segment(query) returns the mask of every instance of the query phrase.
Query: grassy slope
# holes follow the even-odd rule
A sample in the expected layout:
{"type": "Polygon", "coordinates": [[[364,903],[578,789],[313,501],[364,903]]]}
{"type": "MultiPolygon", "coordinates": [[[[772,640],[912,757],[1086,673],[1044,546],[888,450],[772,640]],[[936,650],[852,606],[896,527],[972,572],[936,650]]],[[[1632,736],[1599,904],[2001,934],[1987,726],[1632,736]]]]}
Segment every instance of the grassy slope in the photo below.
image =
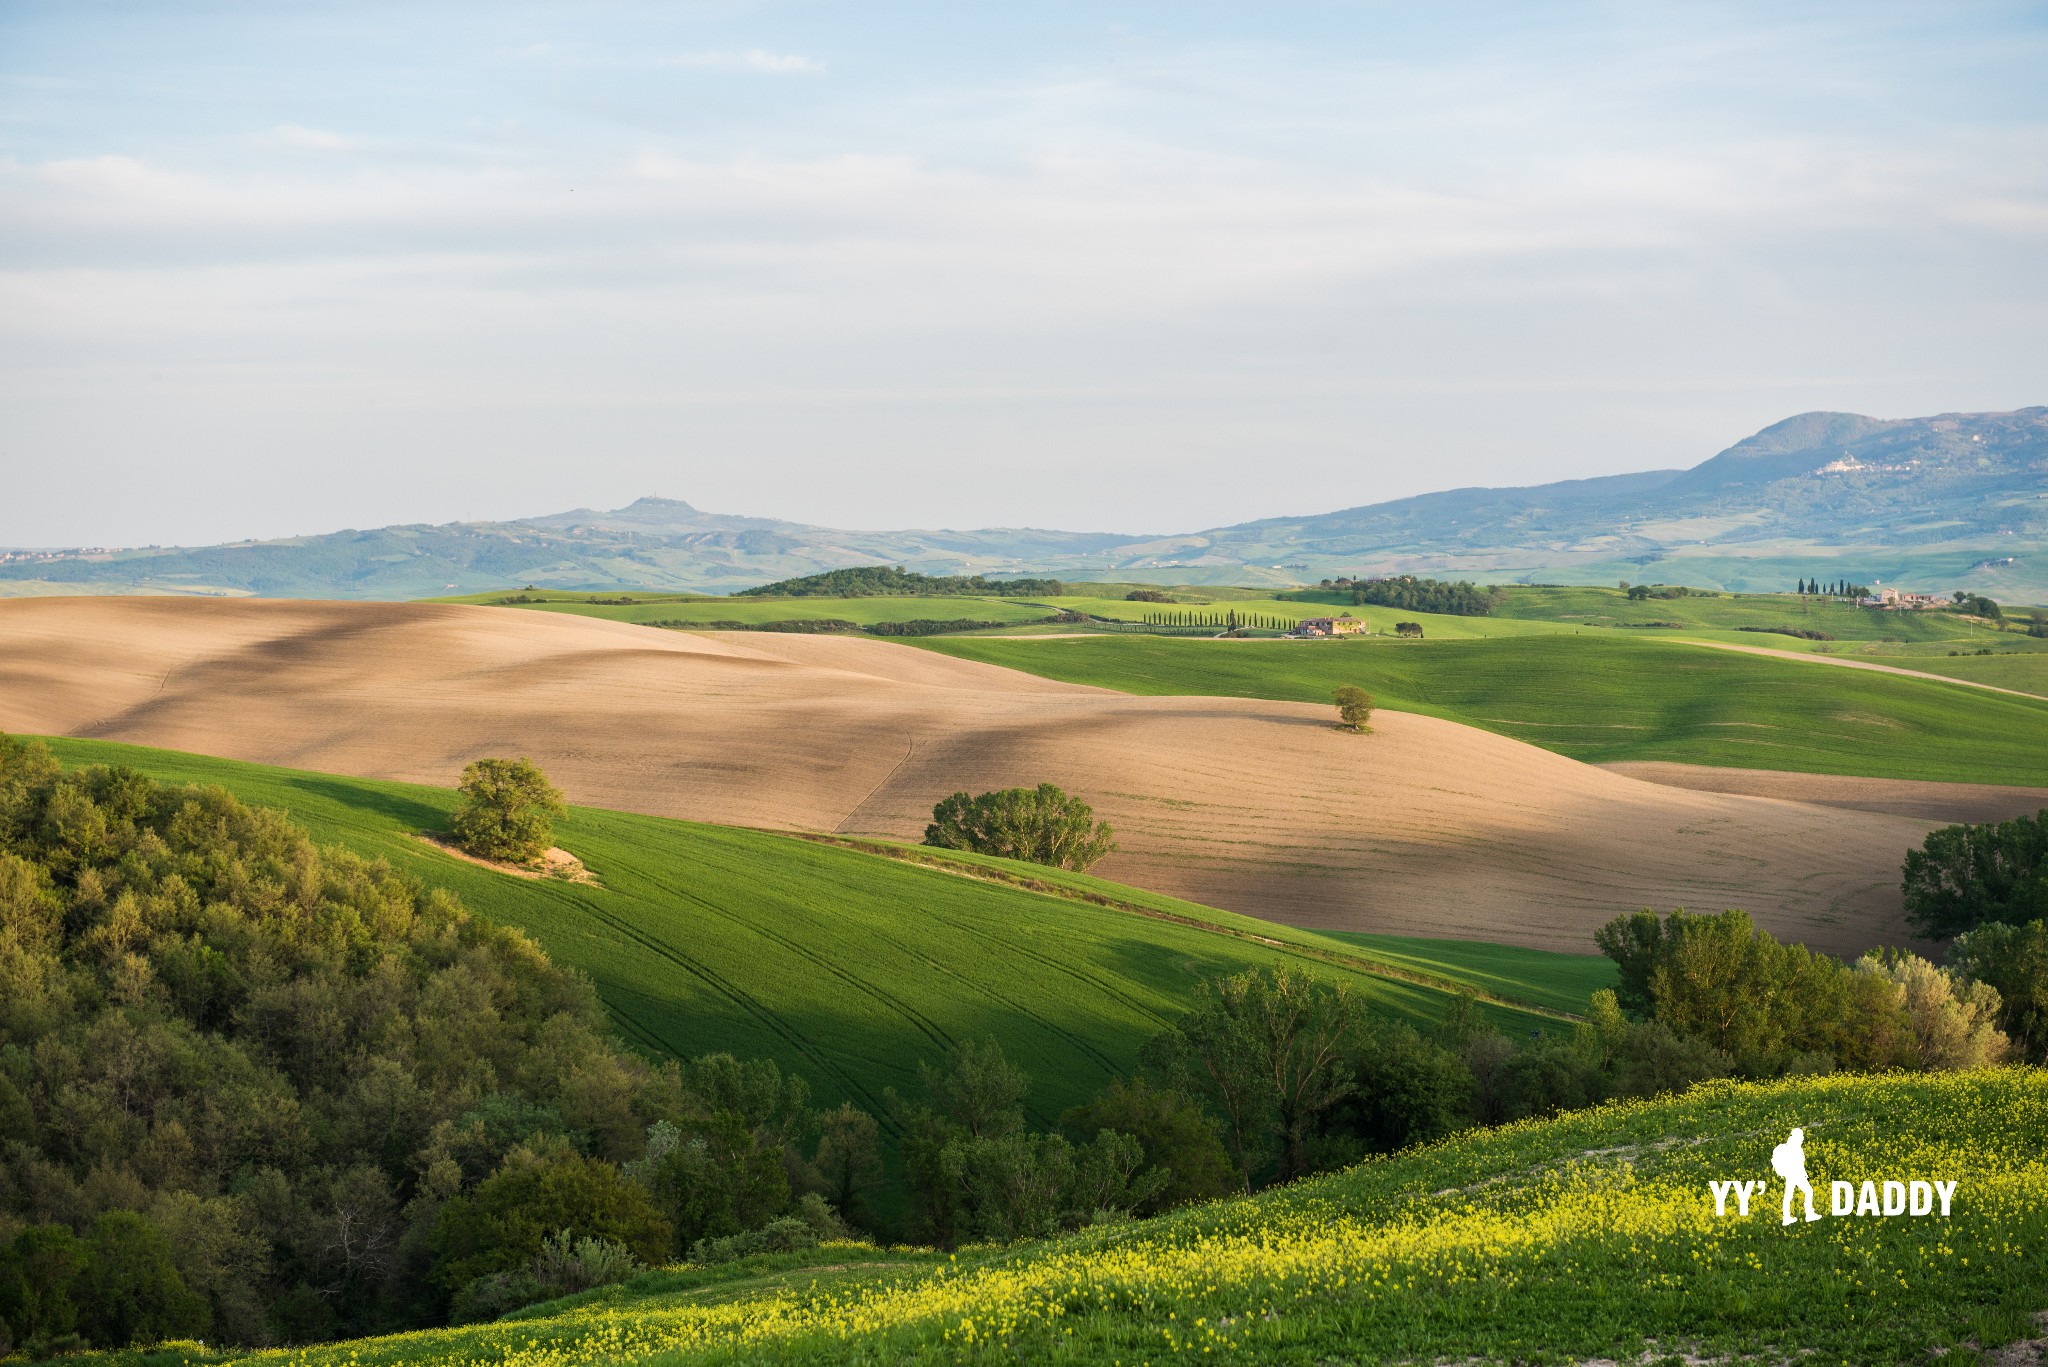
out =
{"type": "MultiPolygon", "coordinates": [[[[915,1087],[917,1062],[964,1038],[994,1035],[1035,1080],[1029,1109],[1044,1124],[1135,1063],[1137,1048],[1176,1014],[1199,979],[1253,965],[1294,962],[1349,981],[1384,1013],[1426,1027],[1442,1017],[1444,991],[1364,970],[1367,956],[1317,935],[1092,879],[988,859],[979,863],[1179,918],[1160,919],[766,833],[577,807],[558,827],[557,839],[601,877],[603,887],[519,878],[458,860],[415,839],[412,832],[439,827],[457,799],[451,790],[331,776],[96,741],[50,740],[66,762],[124,763],[167,781],[218,783],[250,802],[285,809],[323,842],[341,843],[456,891],[472,909],[533,934],[554,959],[589,973],[627,1037],[646,1049],[687,1056],[717,1050],[772,1058],[805,1076],[826,1105],[846,1098],[880,1112],[884,1087],[915,1087]]],[[[1524,998],[1552,1008],[1579,1009],[1597,982],[1572,957],[1502,949],[1508,963],[1467,971],[1451,960],[1428,972],[1497,994],[1511,985],[1516,955],[1530,966],[1524,998]]],[[[1516,1009],[1487,1008],[1505,1028],[1527,1030],[1542,1022],[1516,1009]]]]}
{"type": "Polygon", "coordinates": [[[1565,1361],[1683,1352],[1831,1363],[1920,1363],[1967,1340],[1988,1348],[2028,1335],[2032,1314],[2048,1303],[2048,1165],[2038,1140],[2048,1129],[2048,1074],[2012,1069],[1964,1075],[1806,1078],[1762,1085],[1712,1084],[1678,1100],[1623,1105],[1468,1136],[1258,1196],[1002,1251],[941,1255],[834,1248],[733,1269],[663,1271],[503,1322],[266,1355],[313,1367],[461,1361],[556,1367],[605,1362],[1206,1362],[1565,1361]],[[1832,1180],[1957,1180],[1950,1217],[1838,1218],[1780,1226],[1775,1178],[1745,1216],[1716,1217],[1709,1181],[1767,1176],[1770,1150],[1795,1124],[1806,1128],[1809,1171],[1825,1211],[1832,1180]]]}
{"type": "Polygon", "coordinates": [[[2048,703],[1942,683],[1706,649],[1679,643],[1590,633],[1464,641],[1227,642],[1149,637],[1027,641],[952,638],[920,642],[923,647],[1056,678],[1143,694],[1202,694],[1327,702],[1336,686],[1353,682],[1373,692],[1382,705],[1457,720],[1592,762],[1629,759],[1967,782],[2038,783],[2048,770],[2048,703]]]}

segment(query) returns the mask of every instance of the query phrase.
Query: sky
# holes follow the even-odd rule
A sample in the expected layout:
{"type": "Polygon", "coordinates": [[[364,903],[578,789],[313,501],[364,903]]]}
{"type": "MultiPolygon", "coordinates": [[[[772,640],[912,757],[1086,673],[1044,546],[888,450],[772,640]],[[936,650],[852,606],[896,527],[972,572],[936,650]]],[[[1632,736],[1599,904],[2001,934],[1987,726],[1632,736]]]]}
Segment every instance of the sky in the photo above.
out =
{"type": "Polygon", "coordinates": [[[1897,417],[2048,402],[2048,4],[1210,4],[562,3],[0,0],[0,546],[181,544],[616,506],[650,493],[717,510],[848,527],[1037,526],[1152,534],[1335,509],[1459,485],[1516,484],[1694,464],[1766,424],[1814,408],[1897,417]]]}

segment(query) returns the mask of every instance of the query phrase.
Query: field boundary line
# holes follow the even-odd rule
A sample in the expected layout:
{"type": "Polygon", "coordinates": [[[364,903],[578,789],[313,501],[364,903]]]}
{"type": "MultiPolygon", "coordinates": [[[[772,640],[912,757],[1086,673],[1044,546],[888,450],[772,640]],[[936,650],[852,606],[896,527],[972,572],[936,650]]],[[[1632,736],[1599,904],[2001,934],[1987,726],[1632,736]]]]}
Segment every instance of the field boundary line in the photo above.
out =
{"type": "Polygon", "coordinates": [[[2044,695],[1982,682],[1884,664],[1869,660],[1849,659],[1828,655],[1679,637],[1668,638],[1689,645],[1773,658],[1859,669],[1983,690],[2039,701],[2044,700],[2044,695]]]}
{"type": "Polygon", "coordinates": [[[1563,1022],[1580,1023],[1585,1017],[1505,996],[1472,984],[1333,949],[1303,945],[1075,888],[1071,888],[1003,870],[976,866],[922,853],[911,847],[835,833],[760,829],[764,833],[847,849],[959,876],[1087,904],[1294,953],[1342,966],[1372,976],[1458,995],[1465,992],[1489,1004],[1563,1022]]]}

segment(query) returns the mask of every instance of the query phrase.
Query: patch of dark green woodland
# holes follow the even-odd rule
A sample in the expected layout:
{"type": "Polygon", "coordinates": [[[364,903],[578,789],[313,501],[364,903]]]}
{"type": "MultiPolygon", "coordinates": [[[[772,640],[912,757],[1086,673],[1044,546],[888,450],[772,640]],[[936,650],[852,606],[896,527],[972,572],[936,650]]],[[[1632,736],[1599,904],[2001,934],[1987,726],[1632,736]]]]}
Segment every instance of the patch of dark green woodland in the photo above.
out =
{"type": "Polygon", "coordinates": [[[1061,596],[1066,589],[1062,581],[1049,578],[992,579],[978,575],[956,576],[931,576],[897,567],[878,565],[841,569],[780,581],[738,591],[734,596],[792,597],[959,596],[1061,596]]]}
{"type": "Polygon", "coordinates": [[[1506,600],[1506,592],[1498,587],[1478,587],[1467,581],[1450,582],[1414,576],[1359,579],[1341,578],[1321,581],[1321,589],[1350,593],[1353,604],[1383,606],[1406,611],[1451,615],[1488,616],[1506,600]]]}

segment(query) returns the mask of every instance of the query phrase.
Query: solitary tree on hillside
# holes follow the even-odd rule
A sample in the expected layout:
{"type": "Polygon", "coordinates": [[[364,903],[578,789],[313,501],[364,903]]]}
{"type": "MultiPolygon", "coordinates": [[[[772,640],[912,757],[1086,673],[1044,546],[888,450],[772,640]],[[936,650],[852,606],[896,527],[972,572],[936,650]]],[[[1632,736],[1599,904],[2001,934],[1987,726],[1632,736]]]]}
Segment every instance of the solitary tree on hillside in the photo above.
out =
{"type": "Polygon", "coordinates": [[[926,846],[966,850],[1075,870],[1084,869],[1116,848],[1110,825],[1093,821],[1091,806],[1048,783],[1034,789],[1013,788],[972,796],[959,791],[937,804],[923,841],[926,846]]]}
{"type": "Polygon", "coordinates": [[[1358,733],[1370,732],[1369,722],[1374,703],[1373,696],[1356,685],[1344,685],[1337,689],[1334,696],[1342,727],[1358,733]]]}
{"type": "Polygon", "coordinates": [[[451,819],[450,828],[459,847],[478,858],[532,864],[552,845],[552,820],[566,812],[562,795],[527,758],[484,758],[467,765],[458,788],[466,800],[451,819]]]}

